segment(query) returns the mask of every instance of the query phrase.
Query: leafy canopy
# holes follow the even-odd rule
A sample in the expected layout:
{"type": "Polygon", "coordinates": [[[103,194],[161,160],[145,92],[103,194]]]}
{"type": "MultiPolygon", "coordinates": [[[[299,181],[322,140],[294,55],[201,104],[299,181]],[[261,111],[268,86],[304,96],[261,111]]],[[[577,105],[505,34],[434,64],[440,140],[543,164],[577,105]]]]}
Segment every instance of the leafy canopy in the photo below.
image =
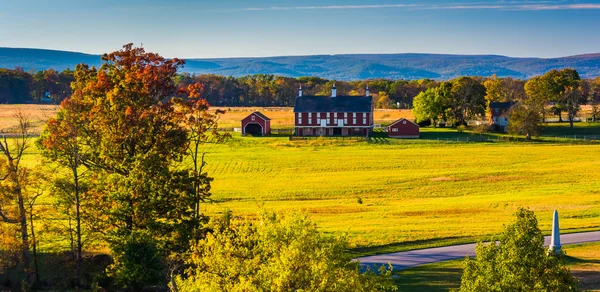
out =
{"type": "Polygon", "coordinates": [[[258,222],[254,222],[242,219],[230,219],[230,215],[220,220],[212,221],[210,227],[215,230],[197,243],[191,251],[188,263],[193,268],[189,269],[184,277],[179,277],[176,281],[179,291],[396,291],[395,287],[389,278],[391,271],[382,267],[378,276],[372,272],[361,273],[357,262],[351,262],[351,256],[346,253],[347,241],[345,237],[329,237],[321,234],[307,216],[299,213],[287,214],[262,213],[258,222]]]}
{"type": "Polygon", "coordinates": [[[538,226],[537,219],[532,211],[520,208],[515,215],[517,219],[505,228],[501,234],[498,243],[491,243],[486,245],[479,243],[476,249],[476,256],[474,260],[466,256],[460,290],[461,291],[577,291],[577,283],[566,267],[562,256],[548,255],[544,245],[544,238],[538,226]]]}

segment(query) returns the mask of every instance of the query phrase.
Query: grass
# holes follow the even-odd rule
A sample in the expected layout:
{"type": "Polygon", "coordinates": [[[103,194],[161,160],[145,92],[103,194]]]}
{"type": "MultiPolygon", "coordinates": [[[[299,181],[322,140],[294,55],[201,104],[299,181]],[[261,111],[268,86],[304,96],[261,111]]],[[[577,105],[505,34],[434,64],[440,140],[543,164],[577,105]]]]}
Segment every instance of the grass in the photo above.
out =
{"type": "MultiPolygon", "coordinates": [[[[459,287],[462,274],[462,260],[454,260],[445,262],[430,264],[417,267],[397,272],[395,272],[396,282],[400,291],[414,291],[435,292],[448,291],[459,287]]],[[[571,273],[580,280],[580,289],[585,290],[600,290],[600,243],[589,243],[585,244],[570,245],[563,247],[567,254],[567,265],[571,269],[571,273]]]]}
{"type": "Polygon", "coordinates": [[[361,255],[467,242],[471,242],[499,231],[503,222],[508,222],[516,209],[521,206],[537,211],[542,229],[550,231],[551,213],[555,208],[561,211],[561,223],[565,230],[578,231],[600,228],[600,174],[596,171],[600,166],[600,147],[589,145],[573,145],[530,143],[438,143],[434,141],[392,141],[388,144],[376,144],[321,140],[292,142],[281,138],[268,138],[236,137],[225,145],[210,145],[206,147],[207,171],[216,178],[212,185],[214,203],[203,205],[208,214],[215,214],[230,208],[236,215],[253,215],[259,206],[282,211],[300,209],[309,212],[324,232],[346,232],[361,255]]]}
{"type": "MultiPolygon", "coordinates": [[[[253,216],[260,206],[284,212],[299,209],[309,213],[323,231],[329,233],[347,232],[357,255],[363,255],[469,242],[487,238],[501,229],[503,222],[508,222],[516,209],[521,206],[528,207],[537,212],[543,230],[550,231],[551,213],[555,208],[560,210],[563,229],[568,232],[600,229],[600,174],[597,170],[600,166],[600,146],[550,142],[540,143],[480,143],[444,142],[436,140],[475,137],[471,132],[458,133],[452,129],[424,128],[421,140],[399,140],[378,137],[374,143],[330,140],[290,141],[285,137],[253,138],[236,136],[225,144],[207,144],[203,150],[207,153],[205,170],[215,178],[212,188],[214,202],[203,206],[205,212],[214,215],[230,208],[237,215],[253,216]]],[[[269,108],[261,110],[283,125],[291,114],[290,109],[269,108]]],[[[233,109],[222,118],[224,123],[238,120],[255,109],[233,109]]],[[[394,115],[407,114],[400,111],[381,111],[375,116],[391,120],[396,119],[394,115]]],[[[598,125],[577,123],[577,130],[600,133],[598,125]]],[[[41,159],[32,148],[28,153],[25,163],[32,166],[41,159]]],[[[570,130],[561,125],[552,125],[545,130],[555,135],[570,130]]]]}

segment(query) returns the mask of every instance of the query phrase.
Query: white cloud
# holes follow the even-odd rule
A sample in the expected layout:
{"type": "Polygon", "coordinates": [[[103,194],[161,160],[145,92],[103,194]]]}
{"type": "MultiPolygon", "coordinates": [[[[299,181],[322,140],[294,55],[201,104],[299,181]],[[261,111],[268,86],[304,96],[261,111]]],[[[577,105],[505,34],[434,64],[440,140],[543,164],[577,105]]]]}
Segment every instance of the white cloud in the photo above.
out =
{"type": "Polygon", "coordinates": [[[441,4],[377,4],[355,5],[336,5],[314,6],[282,6],[260,7],[250,7],[241,9],[236,11],[277,11],[300,10],[328,10],[343,9],[347,10],[352,9],[379,9],[392,8],[418,10],[495,10],[518,11],[533,11],[556,10],[589,10],[600,9],[600,4],[589,3],[569,4],[565,4],[564,1],[499,1],[486,3],[485,2],[469,3],[441,4]]]}

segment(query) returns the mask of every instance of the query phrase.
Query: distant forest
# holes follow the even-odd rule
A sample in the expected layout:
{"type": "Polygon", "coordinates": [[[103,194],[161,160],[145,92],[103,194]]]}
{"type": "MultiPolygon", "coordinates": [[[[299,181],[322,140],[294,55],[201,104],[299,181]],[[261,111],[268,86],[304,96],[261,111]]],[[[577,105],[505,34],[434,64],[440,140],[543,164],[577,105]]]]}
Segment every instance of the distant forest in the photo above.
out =
{"type": "MultiPolygon", "coordinates": [[[[186,73],[176,75],[176,82],[182,87],[198,82],[203,85],[204,90],[203,97],[213,106],[225,106],[229,107],[242,106],[293,106],[301,85],[304,95],[331,95],[331,86],[335,83],[339,95],[364,95],[367,85],[376,99],[378,108],[411,108],[413,104],[413,99],[422,92],[438,87],[442,82],[430,79],[410,80],[392,80],[382,79],[351,81],[330,80],[317,77],[304,77],[294,78],[263,74],[252,75],[241,77],[223,76],[211,74],[202,74],[198,75],[186,73]]],[[[12,69],[0,69],[0,103],[5,104],[38,103],[53,103],[57,104],[71,95],[71,82],[75,79],[73,70],[67,69],[61,72],[51,69],[35,72],[27,72],[20,68],[12,69]]],[[[509,78],[502,78],[502,85],[506,85],[516,96],[524,92],[525,81],[509,78]]],[[[494,76],[490,77],[471,77],[475,82],[483,85],[486,81],[499,79],[494,76]]]]}

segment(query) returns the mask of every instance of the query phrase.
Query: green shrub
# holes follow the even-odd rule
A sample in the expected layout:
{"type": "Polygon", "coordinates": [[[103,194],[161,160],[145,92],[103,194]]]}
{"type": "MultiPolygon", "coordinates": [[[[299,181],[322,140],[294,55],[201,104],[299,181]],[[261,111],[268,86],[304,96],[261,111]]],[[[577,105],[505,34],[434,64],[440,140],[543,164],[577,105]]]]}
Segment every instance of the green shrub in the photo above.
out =
{"type": "Polygon", "coordinates": [[[117,286],[130,291],[138,291],[145,287],[160,285],[164,285],[166,281],[166,265],[163,257],[157,247],[156,241],[146,234],[134,232],[121,242],[112,244],[114,263],[109,269],[109,274],[113,279],[117,286]]]}
{"type": "Polygon", "coordinates": [[[209,234],[192,249],[188,262],[191,267],[184,277],[178,277],[175,281],[178,291],[355,291],[396,291],[390,277],[391,271],[382,267],[377,275],[372,270],[361,274],[358,263],[351,261],[351,256],[346,252],[348,247],[346,238],[325,236],[318,231],[315,225],[305,215],[297,213],[286,215],[267,213],[260,215],[260,221],[256,222],[240,219],[232,219],[228,227],[219,222],[212,222],[213,233],[209,234]]]}

